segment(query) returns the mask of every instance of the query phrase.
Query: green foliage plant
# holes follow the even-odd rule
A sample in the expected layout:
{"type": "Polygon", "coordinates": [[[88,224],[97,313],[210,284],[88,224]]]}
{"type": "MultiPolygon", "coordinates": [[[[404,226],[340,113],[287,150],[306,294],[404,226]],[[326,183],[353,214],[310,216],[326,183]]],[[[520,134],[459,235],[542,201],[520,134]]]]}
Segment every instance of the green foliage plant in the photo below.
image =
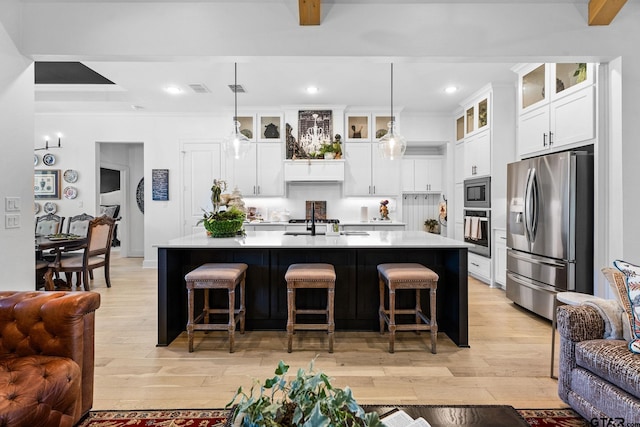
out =
{"type": "Polygon", "coordinates": [[[289,367],[281,360],[277,366],[274,377],[265,380],[263,384],[255,380],[248,395],[241,386],[226,407],[234,407],[232,420],[241,419],[239,426],[246,427],[310,427],[351,426],[383,427],[376,412],[366,413],[357,403],[349,387],[342,389],[332,386],[329,377],[323,373],[314,371],[312,359],[308,372],[300,368],[295,377],[288,381],[286,377],[289,367]]]}

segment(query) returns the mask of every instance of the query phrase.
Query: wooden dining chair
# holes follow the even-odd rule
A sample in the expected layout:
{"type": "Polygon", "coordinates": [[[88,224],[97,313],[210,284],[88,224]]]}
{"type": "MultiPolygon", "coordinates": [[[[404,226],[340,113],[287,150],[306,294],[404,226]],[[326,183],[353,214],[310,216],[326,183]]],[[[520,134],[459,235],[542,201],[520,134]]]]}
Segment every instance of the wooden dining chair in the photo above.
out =
{"type": "Polygon", "coordinates": [[[69,217],[67,221],[67,233],[72,234],[79,235],[85,237],[88,231],[89,223],[94,217],[83,212],[82,214],[69,217]]]}
{"type": "MultiPolygon", "coordinates": [[[[49,267],[60,273],[76,273],[76,287],[82,284],[85,290],[90,290],[89,279],[90,271],[104,266],[105,279],[107,286],[111,288],[109,270],[111,246],[111,240],[115,222],[112,218],[105,216],[100,216],[89,221],[87,233],[87,241],[82,254],[78,254],[61,257],[58,263],[50,263],[49,267]]],[[[66,277],[71,279],[71,274],[66,277]]],[[[68,285],[71,285],[70,280],[68,285]]]]}
{"type": "Polygon", "coordinates": [[[40,235],[47,236],[45,235],[56,234],[62,232],[64,220],[64,217],[63,217],[50,213],[36,218],[35,234],[40,235]]]}

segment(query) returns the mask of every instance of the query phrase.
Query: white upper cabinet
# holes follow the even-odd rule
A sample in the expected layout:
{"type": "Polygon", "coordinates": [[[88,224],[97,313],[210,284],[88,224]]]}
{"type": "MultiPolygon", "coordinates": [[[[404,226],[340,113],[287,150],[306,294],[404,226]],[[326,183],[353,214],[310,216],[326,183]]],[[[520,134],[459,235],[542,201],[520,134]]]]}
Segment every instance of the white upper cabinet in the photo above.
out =
{"type": "Polygon", "coordinates": [[[252,143],[251,148],[247,154],[243,159],[227,159],[227,166],[228,184],[239,189],[244,196],[284,196],[283,160],[284,156],[282,143],[252,143]]]}
{"type": "Polygon", "coordinates": [[[472,135],[465,139],[464,148],[464,174],[466,178],[470,178],[483,176],[487,176],[491,174],[491,134],[489,131],[485,131],[472,135]]]}
{"type": "Polygon", "coordinates": [[[460,182],[464,179],[487,175],[491,175],[491,134],[492,120],[491,91],[487,90],[463,104],[463,117],[457,117],[455,124],[455,138],[462,147],[456,149],[456,182],[460,182]],[[464,139],[460,131],[461,119],[464,119],[464,139]]]}
{"type": "Polygon", "coordinates": [[[390,196],[398,195],[400,192],[400,161],[384,159],[379,152],[378,147],[378,143],[363,143],[345,143],[344,147],[346,164],[344,190],[345,196],[369,196],[373,195],[390,196]]]}
{"type": "Polygon", "coordinates": [[[590,142],[596,138],[595,64],[583,63],[548,63],[546,64],[526,64],[514,68],[519,77],[519,87],[518,108],[519,114],[518,153],[521,158],[567,148],[590,142]]]}
{"type": "Polygon", "coordinates": [[[410,159],[403,159],[401,168],[402,192],[407,193],[438,193],[442,192],[443,186],[442,174],[443,170],[442,166],[443,160],[439,155],[438,157],[430,157],[410,159]]]}

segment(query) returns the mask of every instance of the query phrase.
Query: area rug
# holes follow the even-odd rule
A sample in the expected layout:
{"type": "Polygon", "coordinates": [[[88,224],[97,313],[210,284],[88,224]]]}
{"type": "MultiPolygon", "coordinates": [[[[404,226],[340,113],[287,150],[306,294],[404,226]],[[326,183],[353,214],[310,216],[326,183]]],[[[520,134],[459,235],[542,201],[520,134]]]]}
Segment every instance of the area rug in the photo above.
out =
{"type": "Polygon", "coordinates": [[[517,412],[533,427],[586,427],[592,425],[571,409],[518,409],[517,412]]]}
{"type": "Polygon", "coordinates": [[[91,411],[87,417],[75,427],[128,427],[133,426],[156,427],[221,427],[225,426],[229,410],[219,409],[211,410],[153,410],[121,411],[91,411]]]}
{"type": "MultiPolygon", "coordinates": [[[[225,427],[228,410],[220,409],[212,410],[160,410],[116,411],[92,411],[77,427],[126,427],[133,426],[156,427],[225,427]]],[[[571,409],[520,409],[516,411],[533,427],[586,427],[591,425],[571,409]]]]}

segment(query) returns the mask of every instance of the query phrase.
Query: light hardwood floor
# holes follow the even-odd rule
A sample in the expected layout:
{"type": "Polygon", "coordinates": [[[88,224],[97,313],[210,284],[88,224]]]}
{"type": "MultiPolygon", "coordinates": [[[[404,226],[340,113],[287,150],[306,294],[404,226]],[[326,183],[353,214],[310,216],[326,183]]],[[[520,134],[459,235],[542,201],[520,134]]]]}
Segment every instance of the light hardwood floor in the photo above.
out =
{"type": "Polygon", "coordinates": [[[336,332],[335,353],[328,354],[326,336],[321,332],[297,332],[293,352],[287,353],[285,331],[248,332],[244,335],[236,334],[236,353],[229,354],[226,332],[196,333],[194,353],[188,353],[186,332],[167,347],[156,347],[156,322],[157,316],[156,269],[142,269],[140,258],[120,258],[116,251],[112,260],[111,288],[106,287],[101,269],[97,270],[91,288],[101,294],[101,306],[97,312],[94,410],[113,409],[144,409],[219,408],[228,403],[239,386],[249,389],[253,380],[271,377],[278,362],[282,360],[291,366],[290,372],[295,373],[298,368],[306,368],[316,355],[315,368],[327,373],[338,387],[349,386],[360,404],[507,404],[519,408],[558,408],[567,406],[557,397],[557,381],[549,378],[551,326],[549,322],[524,311],[506,299],[504,292],[469,278],[470,348],[457,348],[444,333],[439,333],[437,355],[430,353],[428,334],[398,333],[395,355],[387,352],[387,337],[374,332],[336,332]]]}

